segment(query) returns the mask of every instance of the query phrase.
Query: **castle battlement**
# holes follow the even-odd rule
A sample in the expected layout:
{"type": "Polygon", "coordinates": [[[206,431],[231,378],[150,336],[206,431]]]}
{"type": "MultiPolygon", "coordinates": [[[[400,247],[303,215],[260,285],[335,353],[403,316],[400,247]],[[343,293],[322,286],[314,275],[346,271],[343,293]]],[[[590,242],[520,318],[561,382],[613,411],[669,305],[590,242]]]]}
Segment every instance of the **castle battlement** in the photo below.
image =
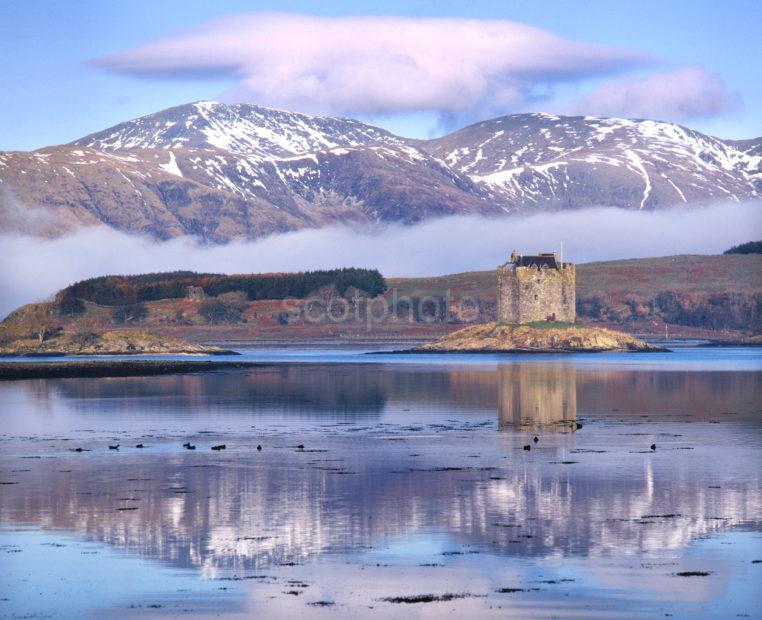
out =
{"type": "Polygon", "coordinates": [[[509,261],[498,267],[498,319],[499,323],[518,324],[549,320],[573,323],[576,319],[576,268],[574,264],[561,262],[555,253],[543,253],[528,256],[520,255],[514,251],[509,261]]]}

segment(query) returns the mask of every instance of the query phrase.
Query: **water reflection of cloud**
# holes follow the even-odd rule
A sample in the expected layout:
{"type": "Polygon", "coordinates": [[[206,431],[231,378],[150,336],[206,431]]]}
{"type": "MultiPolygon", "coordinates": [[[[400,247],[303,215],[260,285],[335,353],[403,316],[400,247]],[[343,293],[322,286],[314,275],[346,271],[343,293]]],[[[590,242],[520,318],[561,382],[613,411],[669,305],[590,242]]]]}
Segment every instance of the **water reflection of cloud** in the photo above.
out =
{"type": "MultiPolygon", "coordinates": [[[[117,431],[144,415],[169,433],[190,432],[187,409],[212,426],[203,406],[231,413],[236,422],[224,429],[230,449],[222,454],[177,452],[169,439],[154,438],[150,451],[74,456],[59,452],[23,462],[29,472],[14,474],[20,483],[2,487],[0,523],[22,523],[83,533],[97,540],[213,576],[358,549],[425,530],[502,555],[542,558],[575,555],[597,557],[683,548],[695,539],[734,528],[759,529],[762,503],[757,447],[748,430],[759,424],[760,374],[752,372],[606,371],[565,364],[518,364],[489,367],[393,367],[371,364],[333,366],[330,375],[311,365],[287,365],[263,372],[134,379],[34,382],[0,385],[4,401],[14,404],[7,414],[9,429],[27,417],[37,433],[49,433],[62,414],[73,429],[99,426],[117,431]],[[574,403],[586,426],[575,435],[540,432],[540,445],[524,453],[525,434],[493,432],[495,416],[523,422],[527,409],[542,423],[575,418],[574,403]],[[283,427],[267,436],[252,430],[253,420],[239,414],[276,410],[283,427]],[[420,415],[436,410],[454,420],[445,428],[420,415]],[[298,452],[292,447],[303,441],[327,452],[298,452]],[[312,418],[313,426],[290,427],[290,418],[312,418]],[[472,413],[483,414],[491,428],[468,422],[472,413]],[[646,448],[654,440],[660,445],[656,454],[646,448]],[[267,444],[261,455],[254,448],[260,441],[267,444]]],[[[22,453],[48,450],[52,442],[37,440],[18,444],[22,453]]],[[[18,462],[5,444],[0,471],[13,472],[18,462]]]]}
{"type": "MultiPolygon", "coordinates": [[[[481,451],[493,468],[482,469],[464,455],[448,460],[460,469],[441,468],[442,453],[456,453],[462,440],[452,436],[403,443],[345,437],[322,441],[328,452],[311,455],[284,449],[263,459],[235,453],[224,459],[197,453],[190,462],[179,454],[155,454],[142,460],[69,457],[33,462],[22,483],[4,488],[0,520],[84,533],[90,537],[183,567],[197,567],[210,577],[229,571],[244,571],[287,562],[298,562],[327,553],[350,552],[423,529],[442,532],[460,543],[488,547],[491,553],[530,557],[622,555],[681,548],[697,538],[739,526],[759,529],[762,504],[760,485],[748,480],[723,479],[721,488],[709,489],[711,464],[678,454],[655,465],[644,465],[644,456],[625,450],[619,455],[565,466],[557,463],[570,448],[561,447],[532,460],[511,455],[501,463],[502,443],[481,437],[481,451]],[[412,460],[406,455],[416,449],[423,457],[412,460]]],[[[751,450],[736,457],[735,470],[749,470],[755,457],[751,450]]]]}

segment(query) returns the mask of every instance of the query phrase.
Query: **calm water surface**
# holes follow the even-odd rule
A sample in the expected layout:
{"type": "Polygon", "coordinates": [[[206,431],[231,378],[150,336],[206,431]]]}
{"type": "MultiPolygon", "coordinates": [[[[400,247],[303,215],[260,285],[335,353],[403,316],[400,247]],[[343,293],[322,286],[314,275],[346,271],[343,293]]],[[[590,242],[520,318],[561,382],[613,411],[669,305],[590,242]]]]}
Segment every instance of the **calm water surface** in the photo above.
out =
{"type": "Polygon", "coordinates": [[[345,351],[246,351],[244,358],[266,362],[260,367],[238,371],[140,378],[29,380],[0,383],[0,615],[4,617],[202,616],[451,617],[760,617],[762,570],[762,352],[754,349],[682,349],[670,354],[535,356],[368,355],[345,351]],[[433,594],[417,603],[396,600],[433,594]]]}

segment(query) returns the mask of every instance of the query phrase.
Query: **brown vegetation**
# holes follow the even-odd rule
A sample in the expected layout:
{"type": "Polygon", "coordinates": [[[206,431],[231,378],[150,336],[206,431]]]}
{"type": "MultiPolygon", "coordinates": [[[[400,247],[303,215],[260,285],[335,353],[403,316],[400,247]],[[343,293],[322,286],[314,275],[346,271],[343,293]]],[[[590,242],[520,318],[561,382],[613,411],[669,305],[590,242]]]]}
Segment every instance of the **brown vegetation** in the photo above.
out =
{"type": "MultiPolygon", "coordinates": [[[[117,329],[149,332],[158,335],[197,342],[282,342],[413,343],[428,342],[474,323],[485,323],[497,320],[495,270],[434,277],[387,279],[388,291],[376,297],[350,285],[343,292],[330,285],[314,290],[307,299],[248,299],[240,292],[226,290],[199,298],[176,297],[145,300],[140,304],[145,311],[126,313],[133,318],[121,324],[113,316],[123,306],[98,304],[60,293],[52,303],[26,305],[10,314],[0,325],[0,348],[17,339],[27,340],[29,348],[49,349],[54,338],[83,339],[117,329]]],[[[667,325],[670,336],[709,338],[721,342],[754,342],[754,336],[760,334],[762,287],[762,255],[728,255],[724,256],[682,256],[582,264],[577,266],[578,321],[584,325],[609,328],[635,334],[663,336],[667,325]]],[[[114,278],[107,281],[127,292],[132,281],[114,278]]],[[[161,287],[171,286],[165,273],[161,287]]],[[[158,283],[145,281],[140,285],[146,287],[158,283]]],[[[132,292],[119,300],[134,299],[132,292]]]]}

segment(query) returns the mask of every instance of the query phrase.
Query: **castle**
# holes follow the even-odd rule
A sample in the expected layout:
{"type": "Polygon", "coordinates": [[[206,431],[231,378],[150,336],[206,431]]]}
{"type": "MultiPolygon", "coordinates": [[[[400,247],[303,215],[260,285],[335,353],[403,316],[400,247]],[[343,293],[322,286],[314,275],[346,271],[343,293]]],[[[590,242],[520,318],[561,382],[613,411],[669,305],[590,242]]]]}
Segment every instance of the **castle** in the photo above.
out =
{"type": "Polygon", "coordinates": [[[576,318],[576,305],[575,282],[576,272],[574,264],[560,262],[554,253],[543,253],[532,256],[521,256],[514,251],[509,261],[498,268],[498,323],[515,324],[545,321],[574,322],[576,318]]]}

